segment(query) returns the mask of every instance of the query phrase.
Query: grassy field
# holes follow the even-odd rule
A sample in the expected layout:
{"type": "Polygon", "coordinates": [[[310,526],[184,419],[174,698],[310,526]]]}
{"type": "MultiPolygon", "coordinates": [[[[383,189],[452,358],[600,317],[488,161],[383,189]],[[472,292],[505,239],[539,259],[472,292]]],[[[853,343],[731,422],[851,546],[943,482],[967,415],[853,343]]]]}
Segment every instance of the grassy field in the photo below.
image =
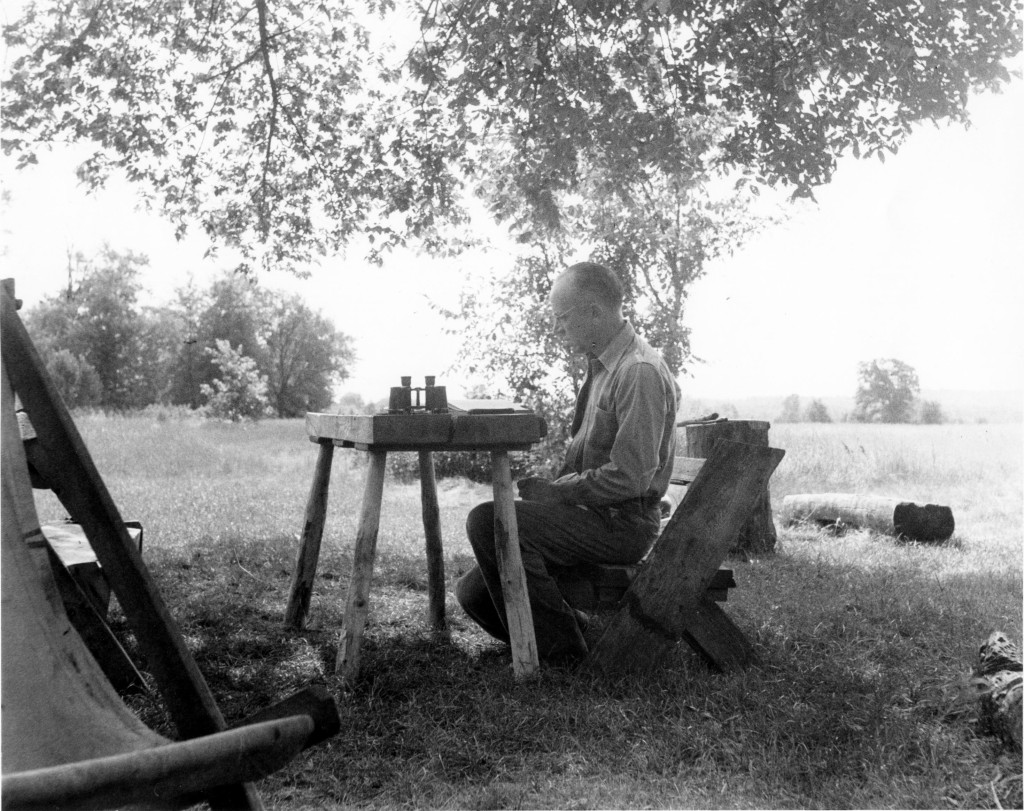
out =
{"type": "MultiPolygon", "coordinates": [[[[545,669],[533,684],[514,683],[506,651],[470,625],[449,595],[450,639],[433,638],[424,625],[426,603],[418,486],[387,482],[362,674],[353,688],[343,691],[332,675],[361,490],[363,457],[356,453],[337,453],[319,575],[306,631],[286,632],[280,627],[315,455],[299,420],[239,426],[178,419],[87,416],[78,423],[123,514],[146,527],[145,556],[226,716],[235,720],[312,682],[332,687],[341,707],[343,733],[260,784],[271,808],[956,808],[1021,807],[1021,763],[977,728],[976,702],[966,682],[980,642],[996,627],[1020,642],[1022,627],[1022,438],[1020,425],[921,426],[783,425],[772,427],[772,444],[788,451],[772,481],[773,503],[797,491],[874,493],[952,506],[958,528],[950,542],[925,547],[859,531],[842,534],[782,526],[776,555],[732,563],[739,586],[729,595],[728,612],[751,638],[764,666],[728,676],[712,674],[685,647],[653,678],[607,681],[584,669],[545,669]]],[[[439,484],[448,584],[472,562],[462,525],[470,506],[489,497],[489,487],[445,480],[439,484]]],[[[152,697],[133,699],[148,723],[166,730],[166,718],[152,697]]],[[[43,517],[61,518],[60,506],[47,496],[39,501],[43,517]]]]}

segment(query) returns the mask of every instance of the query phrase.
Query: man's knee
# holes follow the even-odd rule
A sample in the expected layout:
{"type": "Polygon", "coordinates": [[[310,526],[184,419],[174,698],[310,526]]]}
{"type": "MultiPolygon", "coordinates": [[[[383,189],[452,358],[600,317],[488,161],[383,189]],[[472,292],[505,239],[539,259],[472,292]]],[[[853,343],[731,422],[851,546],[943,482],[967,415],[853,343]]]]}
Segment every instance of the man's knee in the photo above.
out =
{"type": "Polygon", "coordinates": [[[494,509],[493,502],[484,502],[474,507],[467,516],[466,525],[467,536],[475,549],[493,547],[494,509]]]}

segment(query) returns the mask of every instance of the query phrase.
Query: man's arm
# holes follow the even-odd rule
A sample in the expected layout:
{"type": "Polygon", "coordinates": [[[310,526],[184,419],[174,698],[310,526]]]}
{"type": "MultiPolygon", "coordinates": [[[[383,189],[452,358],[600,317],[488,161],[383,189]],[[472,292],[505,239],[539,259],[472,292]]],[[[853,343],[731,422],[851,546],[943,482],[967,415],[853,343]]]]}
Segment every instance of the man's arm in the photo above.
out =
{"type": "Polygon", "coordinates": [[[557,497],[557,501],[595,506],[620,502],[646,494],[661,464],[660,452],[668,419],[667,412],[671,399],[666,391],[666,382],[657,367],[649,363],[638,363],[625,370],[616,392],[614,417],[617,421],[616,432],[605,462],[599,466],[579,473],[569,473],[550,483],[551,494],[543,487],[536,487],[537,500],[557,497]]]}

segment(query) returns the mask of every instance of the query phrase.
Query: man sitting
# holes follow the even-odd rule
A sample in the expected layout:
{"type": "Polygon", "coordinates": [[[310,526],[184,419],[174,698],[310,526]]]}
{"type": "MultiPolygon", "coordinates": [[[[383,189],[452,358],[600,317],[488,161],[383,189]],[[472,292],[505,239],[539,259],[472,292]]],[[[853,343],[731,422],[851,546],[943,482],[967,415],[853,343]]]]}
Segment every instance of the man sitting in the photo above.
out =
{"type": "MultiPolygon", "coordinates": [[[[584,563],[632,564],[641,559],[653,544],[660,527],[659,501],[668,488],[675,448],[675,424],[679,390],[662,357],[639,336],[622,315],[623,288],[616,274],[600,264],[586,262],[571,266],[555,280],[550,296],[553,332],[571,352],[587,355],[590,368],[577,400],[565,462],[557,479],[530,477],[517,482],[521,499],[515,503],[520,546],[540,658],[551,660],[582,658],[588,652],[582,631],[587,618],[567,605],[547,567],[568,567],[584,563]]],[[[491,635],[508,642],[509,635],[495,548],[493,502],[476,506],[467,518],[467,532],[478,564],[456,583],[456,596],[466,613],[491,635]]]]}

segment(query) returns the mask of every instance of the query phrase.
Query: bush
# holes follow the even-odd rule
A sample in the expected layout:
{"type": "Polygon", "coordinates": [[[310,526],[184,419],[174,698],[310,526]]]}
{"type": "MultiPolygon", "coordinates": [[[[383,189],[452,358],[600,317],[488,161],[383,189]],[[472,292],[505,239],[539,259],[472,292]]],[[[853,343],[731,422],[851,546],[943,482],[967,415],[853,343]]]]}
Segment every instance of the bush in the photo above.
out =
{"type": "Polygon", "coordinates": [[[100,403],[103,394],[102,383],[96,370],[90,363],[66,349],[60,349],[50,355],[46,362],[46,369],[58,392],[68,408],[73,409],[92,407],[100,403]]]}
{"type": "MultiPolygon", "coordinates": [[[[489,452],[465,452],[435,451],[432,455],[436,479],[453,478],[465,478],[476,483],[492,483],[492,470],[489,452]]],[[[402,452],[388,454],[387,466],[388,472],[400,481],[409,482],[417,480],[419,476],[419,465],[418,454],[413,452],[402,452]]],[[[535,469],[535,461],[532,453],[512,453],[509,458],[513,481],[532,474],[535,469]]]]}
{"type": "Polygon", "coordinates": [[[242,354],[240,348],[236,351],[226,340],[218,340],[215,347],[206,350],[220,371],[220,377],[207,384],[201,385],[201,392],[208,400],[204,411],[208,416],[237,422],[246,419],[256,420],[268,414],[270,409],[267,391],[267,378],[258,371],[256,361],[242,354]]]}
{"type": "Polygon", "coordinates": [[[940,404],[936,401],[923,401],[920,406],[919,417],[919,423],[933,425],[943,424],[947,421],[940,404]]]}

